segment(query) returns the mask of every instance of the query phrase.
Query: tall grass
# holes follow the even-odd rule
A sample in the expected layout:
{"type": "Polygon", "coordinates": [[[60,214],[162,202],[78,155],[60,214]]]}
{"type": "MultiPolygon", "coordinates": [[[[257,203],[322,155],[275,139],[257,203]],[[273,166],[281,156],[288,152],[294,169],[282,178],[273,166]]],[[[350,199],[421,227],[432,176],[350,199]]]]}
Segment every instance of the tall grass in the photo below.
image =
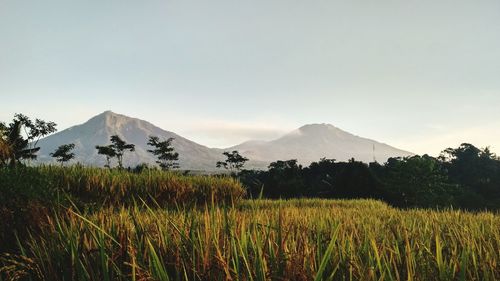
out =
{"type": "Polygon", "coordinates": [[[381,202],[370,200],[302,200],[280,201],[258,200],[242,202],[233,207],[218,206],[190,209],[157,209],[136,205],[118,208],[105,208],[97,212],[80,213],[75,210],[49,217],[47,225],[34,235],[20,242],[16,253],[2,256],[2,280],[20,279],[25,280],[286,280],[500,280],[500,215],[492,213],[468,213],[459,211],[403,210],[394,209],[381,202]]]}
{"type": "Polygon", "coordinates": [[[202,176],[184,175],[174,172],[166,172],[159,170],[145,170],[139,173],[133,173],[126,170],[96,168],[77,166],[68,167],[50,166],[41,166],[39,167],[27,167],[16,169],[0,168],[0,201],[8,201],[17,196],[24,195],[23,200],[29,199],[52,200],[63,200],[62,196],[70,196],[71,200],[81,204],[114,205],[130,205],[140,199],[147,201],[151,200],[163,206],[168,205],[198,203],[203,204],[213,202],[215,203],[237,201],[246,193],[239,182],[229,177],[202,176]]]}
{"type": "Polygon", "coordinates": [[[184,207],[194,205],[233,203],[241,199],[245,193],[240,183],[229,177],[201,176],[183,175],[179,173],[156,170],[146,170],[139,173],[134,173],[124,170],[95,168],[76,166],[70,167],[48,166],[38,167],[21,167],[14,169],[0,167],[0,252],[12,248],[16,238],[15,234],[24,238],[27,228],[37,228],[45,223],[48,215],[62,208],[73,206],[81,210],[92,210],[97,211],[106,206],[132,206],[137,202],[146,202],[151,205],[165,207],[184,207]]]}

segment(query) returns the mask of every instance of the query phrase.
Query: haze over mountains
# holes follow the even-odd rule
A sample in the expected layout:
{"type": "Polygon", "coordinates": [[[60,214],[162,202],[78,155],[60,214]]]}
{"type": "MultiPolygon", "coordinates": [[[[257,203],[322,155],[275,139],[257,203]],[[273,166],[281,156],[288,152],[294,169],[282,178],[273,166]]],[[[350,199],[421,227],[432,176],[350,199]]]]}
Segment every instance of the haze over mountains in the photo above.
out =
{"type": "Polygon", "coordinates": [[[95,145],[108,145],[110,136],[117,134],[128,143],[136,144],[135,152],[127,153],[124,158],[124,165],[132,167],[141,163],[154,163],[155,159],[147,150],[151,148],[147,146],[148,136],[153,135],[166,139],[174,137],[173,146],[179,154],[179,163],[182,170],[199,170],[212,171],[216,170],[215,163],[224,159],[222,151],[237,150],[243,155],[250,159],[246,167],[250,168],[265,169],[272,161],[281,160],[296,159],[301,163],[306,165],[323,157],[344,161],[352,158],[366,162],[374,161],[385,162],[389,157],[406,156],[413,154],[369,139],[359,137],[327,124],[316,124],[306,125],[275,140],[269,141],[249,141],[226,149],[210,148],[187,139],[173,132],[164,130],[146,121],[107,111],[92,118],[83,124],[74,126],[40,140],[39,144],[41,148],[38,159],[42,162],[53,162],[49,154],[61,144],[74,143],[76,147],[74,152],[76,156],[74,161],[89,165],[104,165],[105,157],[96,153],[95,145]]]}

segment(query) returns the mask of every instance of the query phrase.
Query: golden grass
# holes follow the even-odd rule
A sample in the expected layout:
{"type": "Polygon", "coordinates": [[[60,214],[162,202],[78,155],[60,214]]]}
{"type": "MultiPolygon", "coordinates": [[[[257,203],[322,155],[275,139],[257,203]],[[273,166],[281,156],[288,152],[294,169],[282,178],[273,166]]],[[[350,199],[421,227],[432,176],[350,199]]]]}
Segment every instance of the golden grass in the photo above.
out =
{"type": "Polygon", "coordinates": [[[381,202],[372,200],[310,200],[275,201],[267,200],[244,201],[232,207],[216,206],[194,209],[152,209],[148,207],[107,208],[94,213],[81,214],[75,211],[51,217],[41,232],[20,244],[20,251],[15,255],[3,255],[3,281],[13,277],[31,278],[35,280],[500,280],[500,215],[488,212],[470,213],[460,211],[400,210],[392,208],[381,202]]]}
{"type": "Polygon", "coordinates": [[[43,199],[47,201],[53,201],[60,200],[62,196],[68,196],[76,203],[114,206],[131,205],[138,200],[143,200],[157,203],[163,206],[170,205],[217,203],[238,201],[245,195],[245,191],[238,181],[230,177],[223,177],[196,175],[185,175],[175,172],[167,172],[159,170],[148,170],[138,173],[133,173],[126,170],[94,168],[79,166],[64,167],[54,166],[42,166],[38,167],[28,167],[16,169],[0,168],[0,179],[3,183],[0,187],[0,198],[10,193],[10,197],[22,194],[31,199],[43,199]]]}

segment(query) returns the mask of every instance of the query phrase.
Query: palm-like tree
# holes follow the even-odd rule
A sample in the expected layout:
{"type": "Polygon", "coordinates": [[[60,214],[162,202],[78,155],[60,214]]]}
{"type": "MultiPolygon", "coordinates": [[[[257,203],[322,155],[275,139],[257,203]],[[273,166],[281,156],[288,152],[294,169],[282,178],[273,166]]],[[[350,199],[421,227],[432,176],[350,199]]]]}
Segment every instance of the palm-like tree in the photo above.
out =
{"type": "Polygon", "coordinates": [[[0,122],[0,164],[5,165],[16,166],[21,160],[26,159],[31,160],[37,157],[36,153],[41,149],[36,146],[39,139],[57,130],[55,128],[56,124],[52,122],[46,122],[37,118],[34,122],[27,117],[21,114],[16,114],[14,121],[7,126],[3,123],[0,122]],[[23,137],[22,129],[25,135],[23,137]]]}
{"type": "Polygon", "coordinates": [[[7,136],[6,140],[10,148],[10,165],[15,166],[22,159],[36,159],[36,154],[40,149],[40,147],[35,147],[31,148],[29,145],[29,140],[24,138],[21,134],[21,129],[23,125],[21,121],[15,121],[9,126],[9,130],[7,132],[7,136]]]}
{"type": "Polygon", "coordinates": [[[0,138],[0,166],[3,166],[7,164],[11,156],[11,149],[9,145],[5,139],[4,140],[3,135],[1,135],[0,138]]]}

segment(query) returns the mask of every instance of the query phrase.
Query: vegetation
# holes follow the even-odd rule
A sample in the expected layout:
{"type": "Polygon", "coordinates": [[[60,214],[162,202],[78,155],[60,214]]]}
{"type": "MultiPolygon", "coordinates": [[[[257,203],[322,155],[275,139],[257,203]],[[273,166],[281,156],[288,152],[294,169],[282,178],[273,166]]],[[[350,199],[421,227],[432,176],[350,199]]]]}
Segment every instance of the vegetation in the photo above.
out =
{"type": "MultiPolygon", "coordinates": [[[[500,213],[495,213],[500,207],[500,159],[486,148],[479,149],[469,144],[447,149],[437,159],[426,155],[390,159],[385,163],[337,162],[332,159],[322,159],[304,168],[294,159],[271,163],[267,171],[242,170],[247,159],[236,151],[224,152],[227,161],[217,163],[217,167],[229,170],[231,175],[194,176],[168,170],[177,166],[178,155],[171,146],[172,138],[163,141],[151,135],[148,144],[154,148],[148,151],[157,156],[161,170],[142,165],[133,170],[123,168],[123,155],[136,148],[116,135],[111,137],[109,146],[96,146],[99,154],[106,156],[108,169],[75,166],[25,166],[21,159],[36,159],[38,137],[55,130],[55,124],[16,115],[16,119],[8,126],[0,123],[0,280],[301,280],[500,280],[500,213]],[[111,169],[112,158],[117,158],[118,169],[111,169]],[[246,194],[259,200],[241,200],[246,194]],[[462,210],[480,210],[476,212],[466,212],[462,210]]],[[[73,159],[73,144],[62,145],[51,155],[63,163],[73,159]]]]}
{"type": "Polygon", "coordinates": [[[123,156],[126,151],[131,151],[132,153],[135,149],[135,144],[128,144],[124,141],[117,135],[113,135],[109,138],[112,144],[105,146],[96,146],[97,151],[98,149],[98,154],[102,154],[106,156],[107,165],[110,169],[110,158],[116,157],[117,159],[119,169],[123,169],[123,156]]]}
{"type": "Polygon", "coordinates": [[[54,212],[70,207],[85,210],[98,210],[105,207],[132,206],[138,202],[144,202],[159,207],[186,207],[197,205],[229,203],[239,201],[245,193],[240,183],[228,177],[189,176],[178,173],[147,169],[139,173],[133,173],[126,170],[113,169],[91,168],[79,166],[64,167],[56,166],[42,166],[36,167],[0,168],[0,242],[0,253],[2,248],[15,244],[15,233],[25,233],[27,228],[41,223],[54,212]]]}
{"type": "Polygon", "coordinates": [[[41,148],[37,146],[39,139],[56,131],[56,124],[53,122],[48,122],[38,119],[33,120],[22,114],[16,114],[13,120],[8,126],[0,122],[0,164],[14,167],[19,164],[22,160],[32,160],[37,158],[36,154],[41,148]]]}
{"type": "Polygon", "coordinates": [[[246,158],[240,155],[238,151],[235,150],[231,152],[223,152],[223,155],[227,156],[225,161],[219,161],[216,163],[216,167],[219,168],[223,168],[230,171],[233,174],[237,172],[241,171],[244,165],[249,159],[246,158]]]}
{"type": "Polygon", "coordinates": [[[383,200],[394,206],[406,208],[419,207],[433,208],[438,207],[449,207],[473,210],[500,209],[500,160],[487,149],[479,149],[469,144],[463,144],[458,148],[445,150],[440,158],[434,158],[427,155],[402,158],[392,158],[382,165],[377,163],[366,164],[352,160],[348,162],[337,162],[332,159],[322,159],[305,168],[298,164],[296,160],[278,161],[270,164],[268,171],[243,171],[238,175],[252,197],[283,198],[311,197],[352,199],[359,198],[370,198],[383,200]]]}
{"type": "Polygon", "coordinates": [[[155,136],[150,136],[147,144],[155,148],[147,151],[151,153],[159,159],[155,162],[164,170],[167,170],[179,168],[178,159],[179,155],[174,149],[171,144],[174,138],[169,138],[163,141],[160,141],[159,137],[155,136]]]}
{"type": "Polygon", "coordinates": [[[117,156],[114,148],[110,145],[104,146],[100,146],[96,145],[95,148],[96,148],[98,152],[97,153],[106,157],[106,163],[104,166],[108,168],[111,168],[111,159],[117,156]]]}
{"type": "Polygon", "coordinates": [[[161,206],[217,202],[231,202],[231,200],[239,200],[245,193],[239,181],[229,177],[183,175],[183,174],[152,169],[146,169],[139,173],[135,173],[118,169],[108,169],[85,167],[76,165],[69,167],[49,166],[25,167],[14,169],[0,168],[0,180],[2,184],[0,188],[0,202],[7,202],[15,198],[19,198],[23,200],[38,199],[43,203],[48,203],[52,204],[61,203],[66,199],[71,200],[73,204],[82,207],[87,207],[91,205],[102,206],[120,205],[127,206],[141,201],[152,202],[161,206]]]}
{"type": "MultiPolygon", "coordinates": [[[[471,210],[500,209],[500,159],[487,148],[479,149],[470,144],[463,144],[456,149],[448,148],[437,158],[426,155],[401,158],[391,158],[384,164],[374,163],[367,164],[353,160],[346,162],[337,162],[333,159],[322,159],[303,168],[296,160],[281,160],[271,163],[267,171],[242,170],[248,160],[237,151],[225,152],[226,161],[217,161],[216,166],[228,170],[232,176],[236,177],[244,184],[250,197],[262,196],[268,198],[302,198],[300,197],[345,199],[368,198],[383,200],[394,206],[406,208],[419,207],[451,207],[471,210]]],[[[39,147],[35,146],[40,137],[55,131],[55,123],[38,119],[34,121],[21,114],[17,114],[9,127],[0,122],[0,165],[13,167],[23,159],[35,159],[39,147]],[[23,128],[26,138],[20,133],[23,128]]],[[[178,161],[179,156],[172,145],[173,137],[162,141],[156,136],[149,136],[148,145],[153,148],[148,151],[158,158],[156,162],[164,171],[179,167],[178,161]]],[[[127,143],[116,134],[110,137],[111,144],[104,146],[96,146],[98,153],[106,157],[106,167],[111,168],[111,160],[116,157],[119,169],[123,169],[123,157],[126,152],[135,150],[135,145],[127,143]]],[[[51,155],[63,163],[73,158],[74,154],[70,152],[74,147],[70,144],[61,146],[51,155]]],[[[136,167],[135,171],[151,169],[145,163],[136,167]]]]}
{"type": "Polygon", "coordinates": [[[17,252],[2,255],[2,280],[16,279],[33,280],[498,280],[500,276],[499,260],[500,216],[492,213],[464,213],[460,211],[398,210],[374,200],[302,200],[276,201],[260,200],[243,202],[233,207],[213,206],[200,209],[157,209],[139,205],[126,208],[105,208],[96,212],[82,212],[72,209],[49,218],[36,235],[29,236],[19,243],[17,252]]]}
{"type": "Polygon", "coordinates": [[[50,155],[63,165],[65,163],[71,160],[75,157],[75,153],[71,152],[75,147],[75,144],[71,143],[72,144],[65,144],[60,146],[52,153],[50,153],[50,155]]]}

